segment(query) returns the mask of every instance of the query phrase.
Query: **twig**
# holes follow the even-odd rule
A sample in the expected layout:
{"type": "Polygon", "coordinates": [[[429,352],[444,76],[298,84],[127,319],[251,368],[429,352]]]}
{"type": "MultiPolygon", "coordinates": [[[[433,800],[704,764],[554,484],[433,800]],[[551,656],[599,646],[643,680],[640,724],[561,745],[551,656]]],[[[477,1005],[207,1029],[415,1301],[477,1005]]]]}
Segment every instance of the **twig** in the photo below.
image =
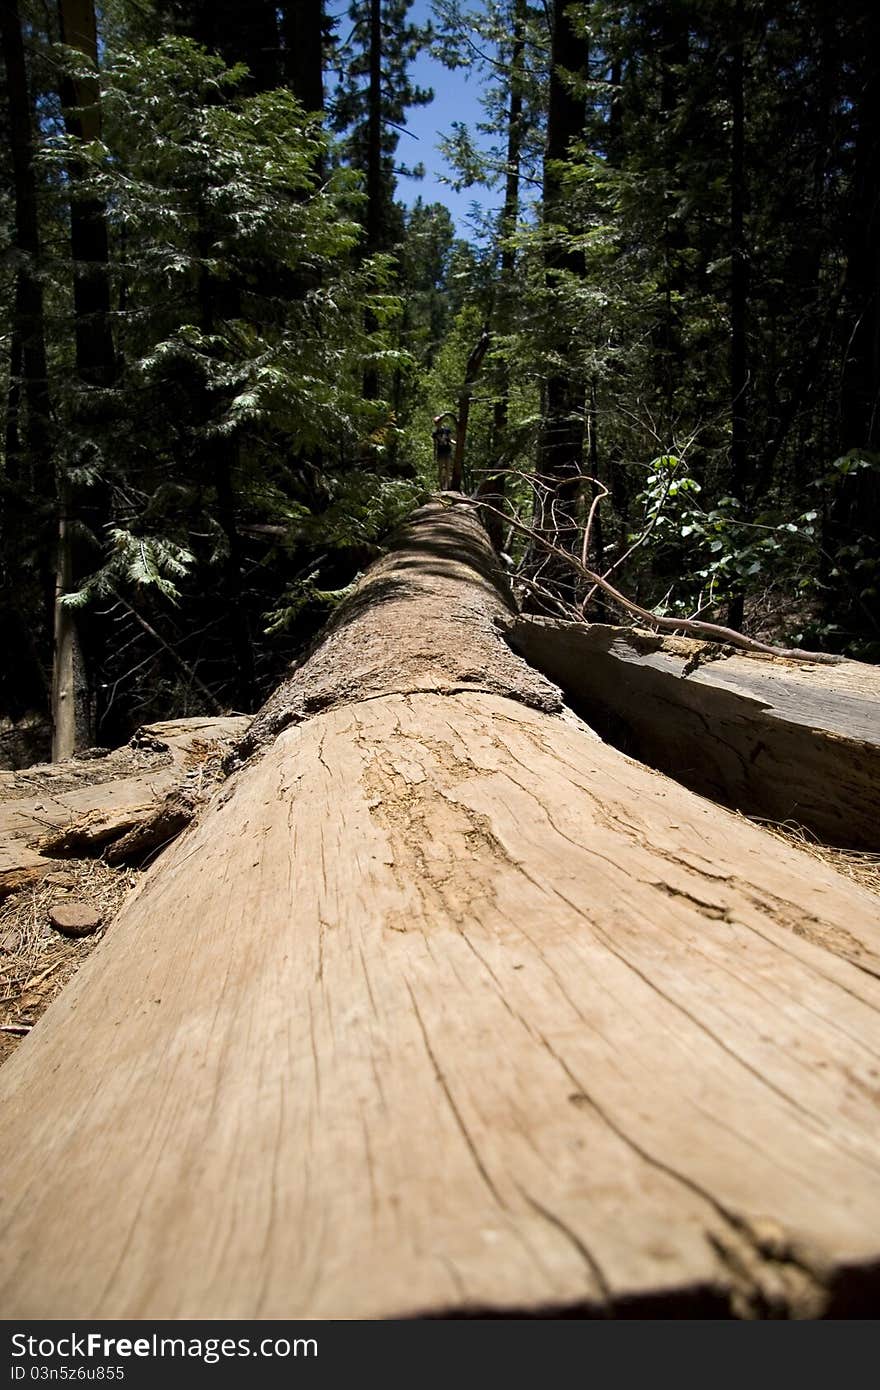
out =
{"type": "Polygon", "coordinates": [[[23,993],[39,984],[58,968],[64,964],[67,958],[61,957],[44,970],[41,974],[28,980],[23,987],[21,992],[23,993]]]}
{"type": "Polygon", "coordinates": [[[134,619],[149,636],[167,653],[182,672],[203,695],[213,712],[222,715],[224,711],[218,700],[200,679],[192,668],[155,629],[151,624],[120,595],[116,594],[119,601],[129,612],[134,619]]]}
{"type": "Polygon", "coordinates": [[[543,587],[535,582],[522,572],[514,576],[513,584],[524,586],[544,602],[553,606],[561,613],[566,620],[573,621],[582,621],[581,615],[577,611],[543,587]]]}
{"type": "Polygon", "coordinates": [[[0,1025],[0,1032],[18,1035],[25,1035],[31,1031],[32,1025],[0,1025]]]}

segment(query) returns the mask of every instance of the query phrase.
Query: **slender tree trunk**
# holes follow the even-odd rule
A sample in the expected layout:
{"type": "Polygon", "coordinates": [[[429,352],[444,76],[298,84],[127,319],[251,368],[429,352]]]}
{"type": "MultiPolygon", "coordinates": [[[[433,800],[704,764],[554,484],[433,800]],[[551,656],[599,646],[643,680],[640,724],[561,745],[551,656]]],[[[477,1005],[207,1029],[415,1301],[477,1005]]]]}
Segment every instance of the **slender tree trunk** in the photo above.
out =
{"type": "MultiPolygon", "coordinates": [[[[591,481],[591,504],[603,495],[603,484],[600,473],[598,385],[594,376],[590,381],[587,399],[586,420],[587,468],[591,481]]],[[[597,505],[593,513],[587,564],[600,574],[605,571],[604,536],[601,507],[597,505]]],[[[605,607],[598,595],[596,600],[601,612],[605,607]]]]}
{"type": "MultiPolygon", "coordinates": [[[[664,312],[656,338],[661,394],[663,402],[663,432],[670,445],[674,434],[676,414],[676,395],[684,377],[684,357],[678,296],[686,283],[680,257],[686,239],[682,221],[673,218],[667,200],[663,207],[663,262],[662,283],[664,299],[664,312]]],[[[680,182],[679,164],[680,149],[672,135],[674,116],[682,97],[682,84],[687,80],[684,75],[689,56],[689,14],[683,6],[673,4],[663,7],[660,33],[662,138],[664,154],[664,176],[673,186],[667,196],[674,195],[675,186],[680,182]]]]}
{"type": "MultiPolygon", "coordinates": [[[[70,202],[77,373],[83,385],[100,387],[112,384],[115,376],[115,356],[111,322],[110,290],[108,273],[109,255],[105,204],[100,200],[79,190],[84,168],[74,157],[68,169],[72,192],[70,202]]],[[[97,76],[72,78],[65,74],[60,82],[66,132],[84,144],[101,138],[100,92],[97,76]]],[[[98,56],[94,0],[59,0],[58,11],[62,42],[82,55],[97,74],[98,56]]]]}
{"type": "MultiPolygon", "coordinates": [[[[73,433],[81,445],[88,440],[96,408],[94,393],[112,385],[117,374],[111,319],[108,236],[105,203],[83,190],[84,166],[75,156],[67,163],[70,192],[70,240],[72,263],[77,384],[72,414],[73,433]]],[[[83,56],[96,76],[73,76],[62,72],[60,92],[66,131],[78,142],[88,143],[101,138],[101,124],[97,32],[94,0],[58,0],[59,31],[63,43],[83,56]]],[[[101,654],[97,631],[92,632],[86,661],[85,644],[75,611],[59,606],[59,591],[56,595],[56,660],[63,664],[52,682],[55,692],[77,689],[73,722],[75,749],[69,748],[71,720],[69,710],[61,716],[67,731],[57,741],[63,757],[93,741],[92,704],[80,688],[90,670],[101,668],[101,654]]],[[[83,564],[72,518],[86,522],[100,542],[109,514],[107,488],[93,488],[88,499],[77,495],[71,483],[64,482],[59,529],[58,574],[68,586],[76,586],[83,564]]]]}
{"type": "MultiPolygon", "coordinates": [[[[876,51],[871,43],[870,56],[861,75],[861,90],[856,112],[855,163],[847,261],[847,297],[853,325],[844,366],[841,412],[841,443],[845,450],[858,448],[876,451],[880,448],[880,74],[875,63],[876,51]]],[[[880,42],[880,18],[875,14],[869,27],[875,44],[880,42]]]]}
{"type": "MultiPolygon", "coordinates": [[[[222,568],[221,591],[227,606],[230,647],[233,660],[232,696],[240,712],[251,711],[254,700],[254,669],[253,644],[244,591],[242,544],[237,522],[238,501],[235,483],[240,451],[238,436],[214,437],[201,444],[204,477],[214,489],[217,506],[217,518],[226,542],[226,557],[222,568]]],[[[202,266],[199,285],[200,326],[207,335],[217,331],[217,321],[237,317],[240,309],[240,297],[237,285],[219,281],[202,266]]],[[[207,225],[208,210],[200,208],[199,249],[203,259],[210,254],[211,241],[207,225]]],[[[205,409],[210,412],[211,402],[206,400],[205,409]]]]}
{"type": "Polygon", "coordinates": [[[323,0],[288,0],[282,9],[282,34],[284,42],[284,74],[286,83],[307,111],[322,111],[324,106],[323,63],[323,43],[324,21],[323,0]]]}
{"type": "MultiPolygon", "coordinates": [[[[367,199],[365,225],[367,254],[371,254],[383,249],[385,224],[382,158],[382,124],[383,106],[382,83],[382,0],[370,0],[369,13],[369,76],[368,99],[366,188],[367,199]]],[[[374,400],[379,394],[378,372],[372,367],[367,367],[363,377],[363,394],[365,399],[374,400]]],[[[366,311],[365,326],[368,333],[373,333],[379,328],[373,311],[366,311]]]]}
{"type": "Polygon", "coordinates": [[[60,485],[55,602],[54,607],[54,650],[52,688],[52,759],[56,762],[72,757],[76,752],[89,745],[92,725],[88,680],[77,623],[73,611],[61,601],[74,586],[73,549],[69,511],[70,503],[70,488],[65,479],[60,485]]]}
{"type": "Polygon", "coordinates": [[[17,328],[13,328],[11,335],[5,423],[5,431],[4,470],[7,481],[19,482],[21,475],[21,453],[20,412],[22,396],[23,357],[21,339],[17,328]]]}
{"type": "Polygon", "coordinates": [[[16,271],[13,322],[21,353],[22,395],[26,410],[23,428],[19,427],[19,438],[26,451],[28,480],[35,494],[44,499],[52,494],[51,435],[51,413],[45,338],[43,291],[39,273],[40,256],[31,105],[28,86],[21,21],[18,0],[5,0],[0,7],[0,35],[2,39],[10,129],[10,150],[14,182],[16,271]]]}
{"type": "MultiPolygon", "coordinates": [[[[749,270],[745,220],[748,193],[745,148],[745,15],[744,0],[736,0],[734,11],[734,32],[730,68],[731,145],[730,190],[730,237],[731,259],[730,305],[731,461],[731,490],[746,509],[749,499],[750,479],[749,434],[749,366],[747,329],[749,270]]],[[[728,623],[739,629],[743,619],[744,593],[740,590],[734,594],[729,606],[728,623]]]]}
{"type": "Polygon", "coordinates": [[[279,85],[282,69],[278,22],[278,8],[273,0],[195,0],[194,5],[183,7],[189,19],[184,28],[206,47],[219,53],[227,64],[245,62],[251,75],[250,90],[264,91],[279,85]]]}
{"type": "MultiPolygon", "coordinates": [[[[615,55],[610,69],[609,80],[613,90],[610,98],[607,131],[607,155],[611,164],[620,167],[623,156],[623,102],[621,90],[623,74],[622,62],[619,56],[615,55]]],[[[619,42],[619,26],[615,26],[615,42],[619,42]]]]}
{"type": "Polygon", "coordinates": [[[471,399],[473,392],[473,385],[479,375],[483,360],[490,343],[488,328],[484,327],[480,338],[469,356],[466,366],[465,377],[457,400],[457,424],[452,472],[449,486],[452,491],[462,491],[464,486],[465,457],[471,399]]]}
{"type": "Polygon", "coordinates": [[[213,448],[213,472],[218,504],[218,518],[226,540],[227,550],[223,586],[228,606],[228,625],[235,670],[233,682],[234,697],[238,712],[248,712],[253,709],[255,696],[255,678],[252,637],[245,600],[243,579],[244,557],[237,522],[237,502],[233,478],[238,451],[235,441],[215,441],[213,448]]]}
{"type": "MultiPolygon", "coordinates": [[[[63,514],[64,500],[57,496],[52,454],[52,421],[45,334],[43,287],[40,277],[40,246],[34,165],[33,118],[26,67],[21,17],[17,0],[8,0],[0,6],[0,33],[6,77],[15,213],[14,243],[17,260],[13,314],[13,365],[20,372],[20,388],[13,377],[7,402],[6,440],[18,451],[12,456],[17,486],[16,499],[11,498],[3,526],[25,520],[15,509],[29,505],[38,517],[50,512],[54,499],[58,515],[63,514]]],[[[57,654],[58,625],[63,619],[54,595],[51,559],[54,535],[45,534],[40,550],[40,591],[47,613],[54,613],[55,649],[57,654]]],[[[72,752],[75,744],[75,701],[62,710],[54,697],[58,684],[54,680],[51,713],[55,742],[72,752]]],[[[4,551],[14,551],[14,536],[3,535],[4,551]]],[[[65,547],[59,544],[56,563],[61,566],[65,547]]]]}
{"type": "MultiPolygon", "coordinates": [[[[512,241],[519,214],[520,190],[520,169],[523,133],[523,77],[527,17],[525,0],[516,0],[510,64],[505,191],[500,227],[501,248],[499,281],[497,295],[496,332],[503,334],[508,330],[517,253],[512,241]]],[[[499,362],[493,418],[492,447],[497,466],[507,467],[510,377],[506,361],[499,362]]],[[[484,523],[496,550],[500,550],[503,542],[503,519],[496,513],[503,510],[506,480],[503,472],[489,474],[479,485],[478,494],[496,511],[483,513],[484,523]]]]}
{"type": "MultiPolygon", "coordinates": [[[[880,454],[880,78],[876,58],[880,37],[880,15],[873,9],[854,30],[857,43],[856,94],[851,113],[855,124],[853,181],[849,221],[844,306],[845,345],[840,400],[839,453],[880,454]]],[[[865,571],[838,557],[842,548],[856,544],[859,557],[875,558],[880,544],[880,472],[876,469],[860,468],[838,488],[825,529],[825,546],[843,575],[829,596],[828,616],[850,636],[869,640],[875,651],[880,635],[876,586],[865,582],[865,571]]]]}
{"type": "MultiPolygon", "coordinates": [[[[540,446],[541,471],[550,481],[550,497],[538,524],[541,531],[556,538],[557,544],[572,549],[577,539],[576,508],[581,485],[584,425],[584,383],[571,372],[554,371],[545,382],[545,417],[540,446]]],[[[545,223],[567,229],[566,207],[563,192],[563,168],[571,143],[584,134],[585,105],[583,96],[573,89],[568,74],[583,78],[588,70],[588,45],[573,29],[571,9],[563,0],[556,0],[552,10],[551,60],[546,139],[544,157],[543,202],[545,223]]],[[[583,255],[550,245],[545,256],[547,283],[551,293],[560,272],[583,275],[583,255]]],[[[570,588],[570,577],[561,573],[549,575],[546,565],[542,574],[563,588],[570,588]]],[[[562,341],[556,343],[561,355],[566,355],[570,345],[562,341]]]]}

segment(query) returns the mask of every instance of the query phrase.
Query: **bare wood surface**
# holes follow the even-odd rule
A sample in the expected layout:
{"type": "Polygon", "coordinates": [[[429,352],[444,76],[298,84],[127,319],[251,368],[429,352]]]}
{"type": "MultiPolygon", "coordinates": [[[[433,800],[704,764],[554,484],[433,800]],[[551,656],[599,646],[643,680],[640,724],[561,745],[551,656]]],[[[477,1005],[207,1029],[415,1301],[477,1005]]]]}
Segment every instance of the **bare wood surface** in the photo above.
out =
{"type": "MultiPolygon", "coordinates": [[[[210,809],[151,869],[96,952],[0,1073],[0,1307],[5,1317],[372,1317],[435,1314],[849,1315],[875,1308],[880,1286],[880,928],[875,896],[604,744],[575,718],[499,692],[450,686],[369,694],[293,720],[218,792],[210,809]]],[[[464,612],[469,568],[450,553],[432,575],[410,566],[411,589],[376,602],[375,624],[411,658],[421,639],[408,605],[420,598],[425,620],[464,612]]],[[[429,511],[420,524],[426,538],[457,523],[429,511]]],[[[395,677],[419,683],[415,658],[395,677]]],[[[497,639],[484,612],[467,635],[483,631],[497,639]]],[[[426,650],[426,684],[438,655],[426,650]]]]}
{"type": "Polygon", "coordinates": [[[601,731],[635,757],[677,778],[693,789],[751,815],[800,823],[831,844],[876,851],[880,848],[880,670],[854,660],[827,667],[789,657],[746,653],[688,638],[665,637],[624,628],[519,617],[510,631],[510,640],[526,659],[559,684],[601,731]]]}
{"type": "Polygon", "coordinates": [[[448,493],[446,502],[422,507],[400,532],[390,553],[371,567],[348,602],[343,605],[304,660],[296,665],[259,712],[237,748],[240,761],[267,745],[283,729],[328,709],[390,693],[483,691],[503,695],[547,711],[560,711],[563,703],[558,688],[512,653],[502,634],[518,611],[484,529],[466,501],[448,493]]]}
{"type": "Polygon", "coordinates": [[[180,789],[189,771],[212,749],[224,749],[244,732],[250,721],[241,717],[195,718],[163,721],[141,728],[130,744],[99,759],[77,758],[12,772],[0,772],[0,899],[38,879],[57,866],[58,856],[96,853],[152,816],[168,795],[180,789]]]}

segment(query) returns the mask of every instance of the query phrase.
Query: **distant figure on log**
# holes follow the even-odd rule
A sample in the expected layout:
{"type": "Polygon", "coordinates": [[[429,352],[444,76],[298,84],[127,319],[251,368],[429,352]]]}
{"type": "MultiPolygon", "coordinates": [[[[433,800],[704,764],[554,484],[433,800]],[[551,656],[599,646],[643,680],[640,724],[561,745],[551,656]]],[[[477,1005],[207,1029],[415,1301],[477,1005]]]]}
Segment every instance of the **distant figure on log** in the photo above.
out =
{"type": "Polygon", "coordinates": [[[453,454],[453,430],[451,425],[441,423],[446,420],[455,420],[454,416],[447,412],[433,418],[434,429],[432,433],[439,490],[443,491],[448,490],[451,481],[453,454]]]}

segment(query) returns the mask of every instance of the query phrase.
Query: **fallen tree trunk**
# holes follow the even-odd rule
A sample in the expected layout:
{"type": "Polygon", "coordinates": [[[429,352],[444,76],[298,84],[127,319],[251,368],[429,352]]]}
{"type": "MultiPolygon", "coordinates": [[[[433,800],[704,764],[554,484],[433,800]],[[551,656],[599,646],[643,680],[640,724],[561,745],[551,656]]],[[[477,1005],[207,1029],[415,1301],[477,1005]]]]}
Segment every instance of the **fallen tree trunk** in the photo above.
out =
{"type": "Polygon", "coordinates": [[[874,896],[607,746],[560,706],[558,693],[507,650],[496,627],[511,614],[485,538],[468,511],[431,507],[418,514],[395,552],[371,571],[323,644],[280,690],[241,751],[253,755],[149,874],[81,972],[0,1072],[0,1161],[3,1177],[0,1301],[5,1317],[376,1317],[426,1314],[853,1315],[873,1306],[880,1289],[880,1148],[876,1124],[880,1061],[880,930],[874,896]]]}
{"type": "Polygon", "coordinates": [[[106,853],[112,862],[133,862],[180,832],[200,800],[212,787],[221,757],[249,725],[248,719],[229,716],[170,720],[142,727],[128,745],[100,758],[78,758],[12,772],[0,772],[0,900],[40,879],[58,867],[58,858],[106,853]]]}
{"type": "Polygon", "coordinates": [[[853,660],[830,666],[756,652],[744,652],[689,638],[664,636],[625,628],[519,617],[508,634],[515,649],[560,686],[588,721],[618,747],[697,791],[749,815],[805,826],[826,842],[846,848],[880,850],[880,675],[876,668],[853,660]]]}

